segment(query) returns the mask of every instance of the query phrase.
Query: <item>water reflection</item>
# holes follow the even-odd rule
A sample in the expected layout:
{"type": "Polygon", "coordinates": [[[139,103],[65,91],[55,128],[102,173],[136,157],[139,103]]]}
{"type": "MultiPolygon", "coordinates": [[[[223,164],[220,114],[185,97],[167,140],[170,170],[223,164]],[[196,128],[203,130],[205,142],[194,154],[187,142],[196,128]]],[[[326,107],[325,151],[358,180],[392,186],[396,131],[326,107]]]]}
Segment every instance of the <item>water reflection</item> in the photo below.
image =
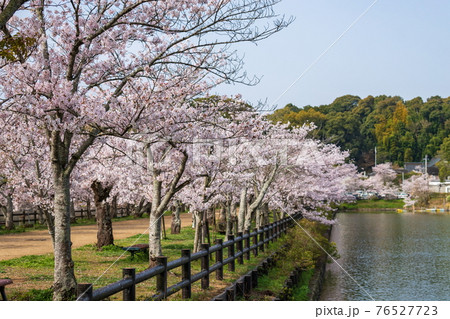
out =
{"type": "MultiPolygon", "coordinates": [[[[331,240],[336,242],[340,256],[339,263],[375,300],[450,300],[450,216],[444,215],[400,214],[376,213],[365,214],[347,213],[339,213],[337,217],[338,223],[333,229],[331,240]]],[[[370,300],[369,296],[335,264],[328,264],[321,300],[370,300]]]]}

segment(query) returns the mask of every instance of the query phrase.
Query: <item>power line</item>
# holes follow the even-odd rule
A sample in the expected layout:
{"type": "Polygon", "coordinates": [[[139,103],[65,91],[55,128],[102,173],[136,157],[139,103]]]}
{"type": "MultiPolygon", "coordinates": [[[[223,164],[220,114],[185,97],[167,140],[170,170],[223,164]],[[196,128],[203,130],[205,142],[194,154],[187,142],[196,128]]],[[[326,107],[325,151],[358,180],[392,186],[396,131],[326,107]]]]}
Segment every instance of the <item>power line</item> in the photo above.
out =
{"type": "Polygon", "coordinates": [[[268,105],[273,105],[271,109],[267,110],[260,110],[263,112],[273,112],[276,108],[276,104],[295,84],[306,75],[306,73],[320,61],[322,57],[326,54],[343,38],[345,34],[365,16],[379,0],[376,0],[363,12],[343,31],[338,38],[327,47],[308,67],[301,73],[299,77],[292,82],[282,93],[282,94],[271,103],[268,105]]]}

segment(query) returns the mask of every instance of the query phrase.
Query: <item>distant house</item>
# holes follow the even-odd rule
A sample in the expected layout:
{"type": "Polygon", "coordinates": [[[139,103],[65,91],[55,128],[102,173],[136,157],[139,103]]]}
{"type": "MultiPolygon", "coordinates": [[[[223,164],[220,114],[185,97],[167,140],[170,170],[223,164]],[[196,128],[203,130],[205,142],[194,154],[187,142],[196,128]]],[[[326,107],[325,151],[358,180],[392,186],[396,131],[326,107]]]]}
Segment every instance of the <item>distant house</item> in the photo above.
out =
{"type": "Polygon", "coordinates": [[[405,162],[404,164],[404,168],[406,171],[407,172],[415,171],[419,171],[423,172],[424,163],[420,162],[405,162]]]}
{"type": "MultiPolygon", "coordinates": [[[[450,180],[446,180],[445,182],[440,182],[438,177],[439,173],[439,168],[435,165],[441,160],[440,157],[434,157],[427,162],[427,172],[431,177],[431,181],[430,179],[429,186],[431,191],[437,193],[450,193],[450,180]]],[[[418,171],[423,173],[425,164],[424,162],[405,162],[404,167],[404,172],[418,171]]]]}
{"type": "Polygon", "coordinates": [[[439,178],[438,180],[434,179],[436,180],[431,180],[429,183],[430,191],[436,193],[450,193],[450,180],[446,180],[445,182],[440,182],[439,178]]]}
{"type": "MultiPolygon", "coordinates": [[[[427,172],[429,175],[438,176],[439,174],[439,170],[437,166],[435,165],[441,160],[439,156],[435,157],[434,157],[427,162],[427,172]]],[[[404,168],[406,172],[417,171],[424,172],[425,170],[424,171],[425,162],[405,162],[404,164],[404,168]]]]}

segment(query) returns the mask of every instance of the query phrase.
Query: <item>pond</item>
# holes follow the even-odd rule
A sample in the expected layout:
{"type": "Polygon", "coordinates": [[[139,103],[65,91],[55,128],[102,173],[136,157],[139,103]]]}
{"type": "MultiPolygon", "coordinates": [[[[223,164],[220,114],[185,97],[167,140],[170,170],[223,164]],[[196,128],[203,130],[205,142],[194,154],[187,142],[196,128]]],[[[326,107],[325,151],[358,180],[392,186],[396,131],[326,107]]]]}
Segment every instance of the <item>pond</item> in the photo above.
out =
{"type": "Polygon", "coordinates": [[[338,224],[332,227],[331,241],[336,242],[340,257],[337,261],[339,265],[335,263],[327,265],[323,290],[321,296],[321,300],[379,300],[450,300],[450,215],[394,213],[337,213],[338,224]]]}

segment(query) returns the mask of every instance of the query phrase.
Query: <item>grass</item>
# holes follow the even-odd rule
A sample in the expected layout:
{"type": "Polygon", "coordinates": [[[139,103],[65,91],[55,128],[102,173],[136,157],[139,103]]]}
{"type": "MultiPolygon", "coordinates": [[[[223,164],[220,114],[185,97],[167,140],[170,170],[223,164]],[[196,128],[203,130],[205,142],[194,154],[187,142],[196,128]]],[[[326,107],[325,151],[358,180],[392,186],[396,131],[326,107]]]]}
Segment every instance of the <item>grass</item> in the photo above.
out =
{"type": "Polygon", "coordinates": [[[29,255],[13,259],[2,261],[0,261],[0,268],[13,267],[36,268],[43,268],[54,267],[54,262],[52,254],[48,254],[44,255],[29,255]]]}
{"type": "Polygon", "coordinates": [[[399,199],[393,200],[388,200],[376,199],[374,200],[359,200],[355,202],[351,203],[344,203],[338,206],[339,210],[346,210],[371,209],[387,209],[385,208],[394,209],[399,209],[403,208],[404,204],[403,200],[399,199]]]}
{"type": "Polygon", "coordinates": [[[16,294],[15,297],[16,300],[37,301],[51,301],[53,296],[53,291],[50,287],[46,289],[32,289],[28,291],[21,292],[16,294]]]}
{"type": "MultiPolygon", "coordinates": [[[[108,246],[99,251],[94,244],[84,246],[73,250],[72,255],[75,266],[74,270],[78,283],[92,283],[95,289],[122,279],[122,268],[136,268],[136,273],[148,268],[148,258],[145,254],[137,253],[132,260],[130,253],[121,249],[121,247],[139,243],[148,243],[148,235],[136,235],[125,239],[116,240],[114,245],[108,246]]],[[[0,261],[0,272],[2,278],[10,278],[15,282],[6,289],[9,300],[50,300],[48,292],[53,283],[53,254],[36,256],[35,255],[0,261]]],[[[210,300],[242,275],[255,267],[261,260],[265,258],[275,249],[279,247],[279,241],[271,244],[269,249],[259,254],[258,258],[253,258],[240,266],[236,261],[236,272],[229,272],[225,266],[224,281],[216,281],[214,272],[210,277],[210,289],[202,290],[199,282],[192,284],[192,300],[210,300]]],[[[190,227],[184,227],[180,234],[174,235],[167,233],[167,238],[162,241],[163,252],[169,261],[179,258],[181,254],[181,249],[192,249],[193,245],[194,230],[190,227]]],[[[137,300],[146,300],[156,292],[156,277],[137,285],[136,290],[137,300]]],[[[181,267],[169,271],[168,276],[168,286],[178,283],[181,279],[181,267]]],[[[194,274],[200,271],[200,261],[192,262],[192,273],[194,274]]],[[[215,239],[225,237],[211,231],[211,242],[214,243],[215,239]]],[[[181,300],[181,294],[177,293],[170,297],[171,300],[181,300]]],[[[122,294],[111,296],[109,300],[122,300],[122,294]]],[[[228,253],[224,252],[225,258],[228,253]]],[[[215,262],[211,261],[211,265],[215,262]]]]}
{"type": "MultiPolygon", "coordinates": [[[[293,295],[292,300],[302,301],[308,299],[309,286],[309,282],[314,272],[315,261],[322,254],[322,250],[312,241],[302,229],[295,227],[279,244],[287,244],[288,248],[279,256],[276,262],[276,267],[269,270],[268,274],[258,278],[258,286],[250,296],[250,300],[271,300],[282,293],[285,281],[296,267],[301,267],[303,270],[300,284],[293,291],[293,295]]],[[[338,258],[335,246],[327,241],[322,235],[325,229],[324,226],[310,221],[302,220],[300,225],[305,229],[332,255],[338,258]]]]}
{"type": "Polygon", "coordinates": [[[297,286],[293,291],[293,295],[292,299],[295,300],[300,301],[304,301],[308,300],[309,287],[308,286],[310,280],[314,273],[314,269],[308,269],[310,270],[306,270],[301,273],[300,285],[297,286]]]}

